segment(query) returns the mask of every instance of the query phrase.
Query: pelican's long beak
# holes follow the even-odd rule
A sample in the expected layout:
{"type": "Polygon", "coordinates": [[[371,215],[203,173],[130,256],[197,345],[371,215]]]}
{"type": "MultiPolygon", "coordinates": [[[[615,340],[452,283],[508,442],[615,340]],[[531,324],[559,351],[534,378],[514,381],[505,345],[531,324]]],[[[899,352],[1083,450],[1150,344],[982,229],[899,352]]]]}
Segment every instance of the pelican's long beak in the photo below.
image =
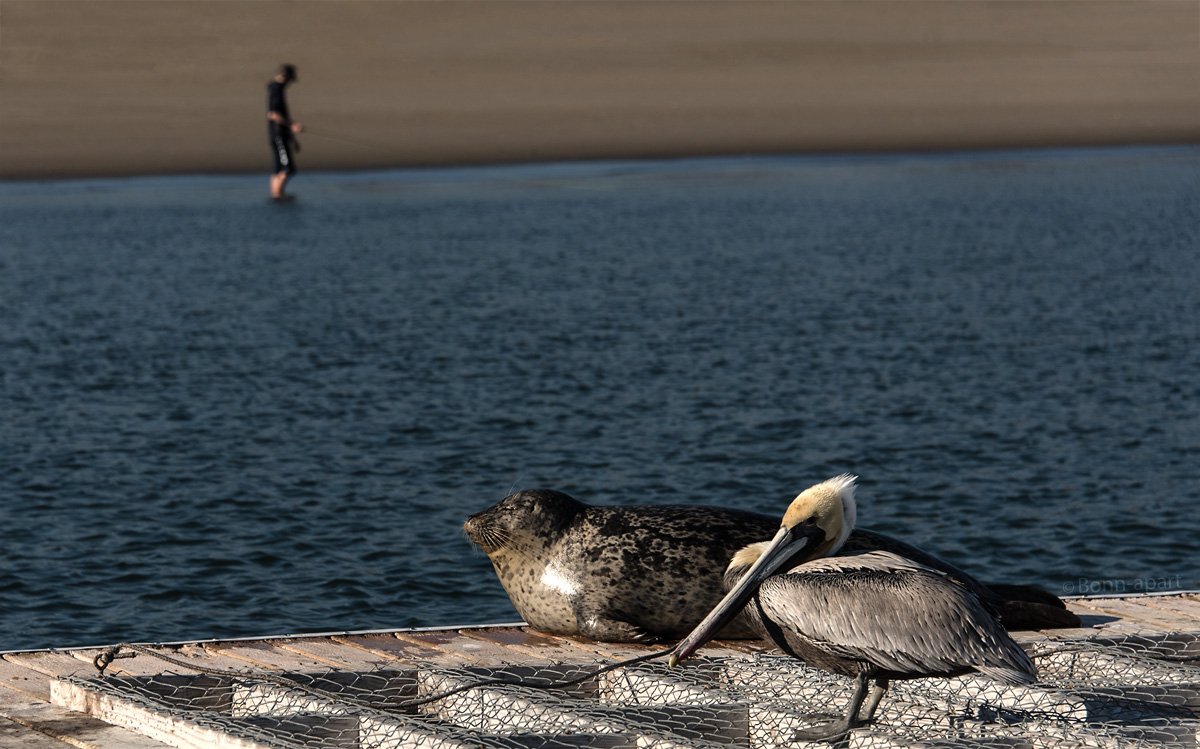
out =
{"type": "Polygon", "coordinates": [[[796,554],[814,539],[813,535],[823,536],[822,532],[814,526],[799,528],[782,526],[767,548],[738,582],[696,628],[676,645],[669,659],[669,667],[673,667],[680,661],[685,659],[712,638],[740,612],[763,580],[775,573],[784,563],[795,558],[796,554]]]}

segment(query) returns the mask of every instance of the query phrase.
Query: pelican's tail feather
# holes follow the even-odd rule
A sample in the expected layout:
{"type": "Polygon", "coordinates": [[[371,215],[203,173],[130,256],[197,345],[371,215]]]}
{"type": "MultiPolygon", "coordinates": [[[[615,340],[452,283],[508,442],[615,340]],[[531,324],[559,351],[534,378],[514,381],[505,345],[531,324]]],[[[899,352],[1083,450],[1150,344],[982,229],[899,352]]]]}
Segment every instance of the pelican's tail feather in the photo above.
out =
{"type": "Polygon", "coordinates": [[[1030,685],[1037,680],[1036,669],[1032,672],[1005,666],[988,665],[990,666],[977,666],[978,671],[995,680],[1007,685],[1016,686],[1030,685]]]}

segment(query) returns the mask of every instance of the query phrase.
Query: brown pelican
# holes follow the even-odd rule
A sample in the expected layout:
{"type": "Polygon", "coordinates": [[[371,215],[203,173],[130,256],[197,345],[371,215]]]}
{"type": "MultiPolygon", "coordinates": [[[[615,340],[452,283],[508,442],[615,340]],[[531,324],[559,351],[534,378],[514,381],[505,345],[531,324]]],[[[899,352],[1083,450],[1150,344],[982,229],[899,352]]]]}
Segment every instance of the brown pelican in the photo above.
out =
{"type": "Polygon", "coordinates": [[[890,680],[956,676],[976,671],[1008,684],[1028,684],[1036,680],[1036,667],[975,593],[941,572],[888,551],[874,550],[832,557],[846,541],[855,522],[854,476],[844,474],[803,491],[790,505],[773,540],[753,544],[737,552],[725,575],[729,591],[720,604],[672,651],[670,666],[689,656],[744,607],[761,634],[786,653],[823,670],[855,678],[855,688],[843,720],[795,734],[797,739],[812,740],[839,738],[855,727],[870,722],[890,680]],[[875,683],[865,710],[859,715],[871,680],[875,683]]]}

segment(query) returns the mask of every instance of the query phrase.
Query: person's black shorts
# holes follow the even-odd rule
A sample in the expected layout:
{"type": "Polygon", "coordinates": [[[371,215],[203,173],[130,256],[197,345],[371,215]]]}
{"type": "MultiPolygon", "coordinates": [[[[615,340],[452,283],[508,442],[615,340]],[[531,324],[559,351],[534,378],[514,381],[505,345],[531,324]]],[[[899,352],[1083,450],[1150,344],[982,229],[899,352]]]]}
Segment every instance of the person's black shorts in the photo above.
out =
{"type": "Polygon", "coordinates": [[[292,139],[281,132],[277,132],[270,135],[273,156],[274,174],[283,172],[294,174],[296,170],[293,156],[292,139]]]}

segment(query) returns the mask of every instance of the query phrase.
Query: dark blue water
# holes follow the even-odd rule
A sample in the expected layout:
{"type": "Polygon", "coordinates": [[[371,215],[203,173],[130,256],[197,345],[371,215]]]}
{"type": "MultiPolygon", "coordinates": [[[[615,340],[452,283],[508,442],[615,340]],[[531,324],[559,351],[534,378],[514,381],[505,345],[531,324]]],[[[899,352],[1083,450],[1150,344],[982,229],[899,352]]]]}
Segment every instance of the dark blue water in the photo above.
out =
{"type": "Polygon", "coordinates": [[[461,521],[518,488],[554,487],[593,503],[721,504],[779,514],[801,488],[845,470],[861,475],[860,523],[919,544],[991,580],[1038,582],[1059,593],[1200,586],[1200,148],[903,157],[720,160],[300,176],[293,206],[268,205],[266,177],[91,181],[0,185],[0,649],[516,620],[488,562],[461,536],[461,521]]]}

